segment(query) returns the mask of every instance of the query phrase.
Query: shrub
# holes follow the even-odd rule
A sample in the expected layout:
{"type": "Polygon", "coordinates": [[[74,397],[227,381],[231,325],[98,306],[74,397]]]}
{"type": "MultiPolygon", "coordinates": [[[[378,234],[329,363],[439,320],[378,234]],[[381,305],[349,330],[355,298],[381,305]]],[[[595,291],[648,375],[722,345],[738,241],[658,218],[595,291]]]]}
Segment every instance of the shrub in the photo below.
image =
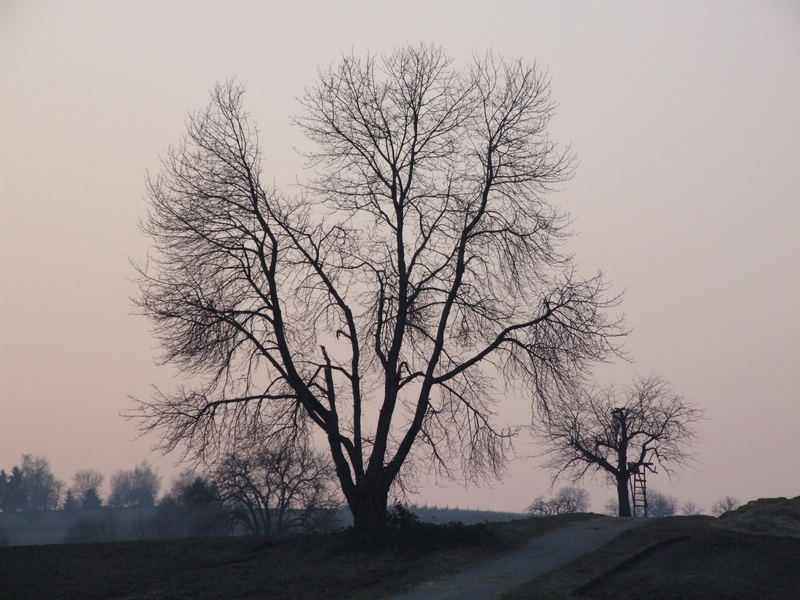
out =
{"type": "Polygon", "coordinates": [[[408,529],[418,527],[420,526],[420,521],[417,515],[397,501],[392,508],[387,511],[387,526],[396,529],[408,529]]]}

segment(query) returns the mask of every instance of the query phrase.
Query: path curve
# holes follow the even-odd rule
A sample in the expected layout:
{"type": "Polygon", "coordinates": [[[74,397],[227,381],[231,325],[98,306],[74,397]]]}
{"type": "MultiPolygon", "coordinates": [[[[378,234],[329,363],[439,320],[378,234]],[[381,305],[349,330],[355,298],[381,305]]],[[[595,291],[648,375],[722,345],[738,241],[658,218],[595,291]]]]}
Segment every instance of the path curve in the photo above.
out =
{"type": "Polygon", "coordinates": [[[625,530],[640,524],[645,520],[596,518],[574,523],[534,538],[524,547],[480,566],[457,573],[439,581],[427,582],[412,591],[391,598],[391,600],[491,600],[504,592],[541,574],[573,561],[580,556],[594,550],[603,545],[625,530]]]}

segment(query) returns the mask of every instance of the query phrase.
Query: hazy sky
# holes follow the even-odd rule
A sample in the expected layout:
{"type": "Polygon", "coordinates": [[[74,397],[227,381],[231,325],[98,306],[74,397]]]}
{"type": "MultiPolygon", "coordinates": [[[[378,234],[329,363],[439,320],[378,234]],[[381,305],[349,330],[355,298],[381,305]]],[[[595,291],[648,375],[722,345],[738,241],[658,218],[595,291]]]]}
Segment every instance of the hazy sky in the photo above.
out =
{"type": "MultiPolygon", "coordinates": [[[[574,216],[576,236],[569,243],[585,273],[602,268],[616,289],[625,291],[623,308],[633,329],[625,348],[636,362],[604,368],[599,377],[626,383],[634,374],[661,373],[681,392],[707,410],[697,447],[697,467],[670,481],[657,475],[650,485],[706,507],[725,493],[743,499],[800,493],[800,398],[797,371],[800,360],[800,3],[792,1],[708,2],[290,2],[46,2],[0,0],[0,401],[0,466],[8,468],[26,451],[48,457],[58,477],[68,479],[78,468],[96,468],[108,474],[149,457],[168,478],[175,473],[174,458],[150,454],[148,438],[136,440],[135,426],[118,415],[132,407],[129,395],[146,396],[149,383],[172,385],[171,371],[153,366],[158,352],[146,321],[134,315],[129,297],[136,293],[129,261],[145,257],[148,243],[137,227],[145,211],[144,176],[158,169],[158,156],[183,133],[187,112],[205,106],[213,83],[235,75],[248,83],[247,106],[260,128],[267,177],[284,189],[301,173],[302,161],[293,150],[304,141],[289,119],[299,111],[295,97],[342,51],[387,51],[406,43],[435,42],[465,65],[474,50],[537,61],[549,70],[559,110],[550,130],[556,139],[571,144],[580,161],[576,175],[554,199],[574,216]]],[[[547,490],[548,476],[531,460],[516,462],[494,490],[424,487],[416,500],[452,505],[517,510],[547,490]]],[[[505,419],[525,421],[529,403],[509,398],[505,419]]],[[[614,494],[610,488],[592,493],[596,509],[614,494]]],[[[536,449],[521,443],[523,454],[536,449]]]]}

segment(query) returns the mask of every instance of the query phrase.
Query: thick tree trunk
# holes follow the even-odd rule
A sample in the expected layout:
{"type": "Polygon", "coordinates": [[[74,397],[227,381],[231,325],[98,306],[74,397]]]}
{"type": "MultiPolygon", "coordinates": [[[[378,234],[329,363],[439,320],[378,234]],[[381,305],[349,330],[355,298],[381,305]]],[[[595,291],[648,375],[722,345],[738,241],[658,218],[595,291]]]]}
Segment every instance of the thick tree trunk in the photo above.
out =
{"type": "Polygon", "coordinates": [[[629,475],[625,473],[618,476],[617,479],[618,507],[618,513],[620,517],[631,517],[631,510],[629,494],[629,475]]]}
{"type": "Polygon", "coordinates": [[[348,504],[354,519],[354,529],[357,533],[368,535],[386,530],[386,519],[388,495],[388,490],[382,485],[373,485],[356,488],[352,498],[348,499],[348,504]]]}

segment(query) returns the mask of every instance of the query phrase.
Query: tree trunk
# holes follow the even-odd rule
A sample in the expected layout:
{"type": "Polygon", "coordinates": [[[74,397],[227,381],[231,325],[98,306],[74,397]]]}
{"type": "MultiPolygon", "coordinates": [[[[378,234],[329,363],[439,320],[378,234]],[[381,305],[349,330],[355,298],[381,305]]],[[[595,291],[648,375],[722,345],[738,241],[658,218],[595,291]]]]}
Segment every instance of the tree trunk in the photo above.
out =
{"type": "Polygon", "coordinates": [[[366,535],[383,532],[386,528],[386,513],[388,497],[388,490],[382,485],[374,485],[367,487],[359,486],[354,492],[352,498],[348,499],[348,504],[353,516],[354,529],[357,533],[366,535]]]}
{"type": "Polygon", "coordinates": [[[631,517],[631,509],[629,495],[629,473],[623,473],[617,477],[618,509],[619,517],[631,517]]]}

